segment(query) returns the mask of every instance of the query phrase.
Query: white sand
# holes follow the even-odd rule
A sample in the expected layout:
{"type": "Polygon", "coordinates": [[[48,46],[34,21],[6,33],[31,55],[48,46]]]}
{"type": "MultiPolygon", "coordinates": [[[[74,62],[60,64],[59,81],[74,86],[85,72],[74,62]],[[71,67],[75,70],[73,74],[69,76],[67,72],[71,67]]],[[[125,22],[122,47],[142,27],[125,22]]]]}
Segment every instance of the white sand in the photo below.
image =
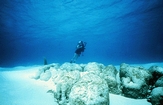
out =
{"type": "Polygon", "coordinates": [[[27,70],[11,71],[6,71],[0,72],[0,84],[1,82],[0,89],[1,87],[0,94],[0,105],[54,105],[54,100],[52,95],[47,93],[47,89],[49,89],[45,86],[46,84],[46,83],[42,81],[39,81],[32,79],[31,78],[32,75],[35,74],[36,68],[32,68],[27,70]]]}
{"type": "MultiPolygon", "coordinates": [[[[46,92],[54,86],[52,82],[48,82],[37,80],[30,78],[35,74],[39,67],[35,67],[35,66],[33,67],[27,67],[9,68],[4,70],[9,70],[7,71],[1,71],[5,69],[1,68],[0,69],[0,105],[55,105],[54,99],[52,94],[46,92]]],[[[147,99],[135,99],[127,98],[122,96],[111,94],[110,95],[110,105],[152,105],[145,100],[147,99]]],[[[145,67],[147,65],[146,63],[145,67]]],[[[151,67],[150,63],[148,66],[150,65],[151,67]]],[[[157,65],[156,63],[155,65],[157,65]]]]}

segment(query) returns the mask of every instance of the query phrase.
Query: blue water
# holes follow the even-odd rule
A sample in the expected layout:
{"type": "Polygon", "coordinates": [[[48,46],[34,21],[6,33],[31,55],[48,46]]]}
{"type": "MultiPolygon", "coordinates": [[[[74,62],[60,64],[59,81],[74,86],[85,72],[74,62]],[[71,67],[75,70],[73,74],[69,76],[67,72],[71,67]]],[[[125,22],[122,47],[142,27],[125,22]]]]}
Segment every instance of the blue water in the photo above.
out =
{"type": "Polygon", "coordinates": [[[1,0],[0,3],[0,67],[9,67],[21,65],[23,66],[32,65],[38,65],[43,64],[43,58],[46,57],[48,63],[60,63],[69,62],[73,56],[77,42],[80,40],[87,42],[86,51],[85,49],[84,55],[79,58],[76,63],[80,63],[97,62],[107,64],[120,64],[124,62],[127,63],[138,63],[161,62],[163,61],[163,0],[124,0],[126,1],[118,0],[1,0]]]}

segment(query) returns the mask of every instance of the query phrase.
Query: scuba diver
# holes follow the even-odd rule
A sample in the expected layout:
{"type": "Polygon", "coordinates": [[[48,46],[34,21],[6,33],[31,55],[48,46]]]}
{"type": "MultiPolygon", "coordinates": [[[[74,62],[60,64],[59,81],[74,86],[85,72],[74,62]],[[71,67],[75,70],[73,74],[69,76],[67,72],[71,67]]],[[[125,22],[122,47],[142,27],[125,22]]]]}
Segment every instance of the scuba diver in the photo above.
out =
{"type": "Polygon", "coordinates": [[[75,53],[73,57],[70,62],[71,63],[75,63],[78,58],[81,54],[82,53],[84,52],[85,48],[87,43],[82,41],[79,41],[76,47],[75,53]]]}

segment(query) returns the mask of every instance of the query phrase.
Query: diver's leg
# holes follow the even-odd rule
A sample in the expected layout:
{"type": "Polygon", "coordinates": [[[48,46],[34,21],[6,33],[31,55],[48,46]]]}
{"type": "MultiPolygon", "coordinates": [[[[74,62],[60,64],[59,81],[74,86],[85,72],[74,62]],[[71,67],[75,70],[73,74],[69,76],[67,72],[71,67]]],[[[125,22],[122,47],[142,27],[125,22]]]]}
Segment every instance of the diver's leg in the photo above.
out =
{"type": "Polygon", "coordinates": [[[71,63],[75,63],[77,59],[79,56],[80,55],[75,53],[73,57],[70,62],[71,63]]]}
{"type": "Polygon", "coordinates": [[[76,58],[76,52],[73,57],[70,62],[70,63],[74,63],[74,61],[76,58]]]}
{"type": "Polygon", "coordinates": [[[74,59],[74,63],[75,63],[79,56],[80,55],[75,53],[74,59]]]}

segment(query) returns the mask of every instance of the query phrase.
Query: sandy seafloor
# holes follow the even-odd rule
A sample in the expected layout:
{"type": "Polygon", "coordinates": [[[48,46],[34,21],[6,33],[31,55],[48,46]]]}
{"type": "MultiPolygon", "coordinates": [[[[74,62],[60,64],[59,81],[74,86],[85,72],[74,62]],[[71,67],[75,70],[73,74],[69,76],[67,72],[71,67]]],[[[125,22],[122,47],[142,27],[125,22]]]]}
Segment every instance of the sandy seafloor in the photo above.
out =
{"type": "MultiPolygon", "coordinates": [[[[0,105],[55,105],[54,99],[52,94],[46,92],[49,90],[49,87],[54,86],[53,84],[45,81],[38,80],[32,79],[32,76],[34,76],[36,72],[40,67],[40,66],[30,66],[26,67],[22,67],[6,68],[0,68],[0,105]]],[[[118,95],[110,94],[110,105],[151,105],[150,103],[145,100],[147,99],[134,99],[128,98],[118,95]]],[[[155,65],[162,67],[163,67],[163,63],[151,63],[147,64],[136,64],[133,66],[138,65],[142,66],[147,69],[152,66],[155,65]]],[[[116,66],[117,70],[119,67],[120,66],[116,66]]]]}

